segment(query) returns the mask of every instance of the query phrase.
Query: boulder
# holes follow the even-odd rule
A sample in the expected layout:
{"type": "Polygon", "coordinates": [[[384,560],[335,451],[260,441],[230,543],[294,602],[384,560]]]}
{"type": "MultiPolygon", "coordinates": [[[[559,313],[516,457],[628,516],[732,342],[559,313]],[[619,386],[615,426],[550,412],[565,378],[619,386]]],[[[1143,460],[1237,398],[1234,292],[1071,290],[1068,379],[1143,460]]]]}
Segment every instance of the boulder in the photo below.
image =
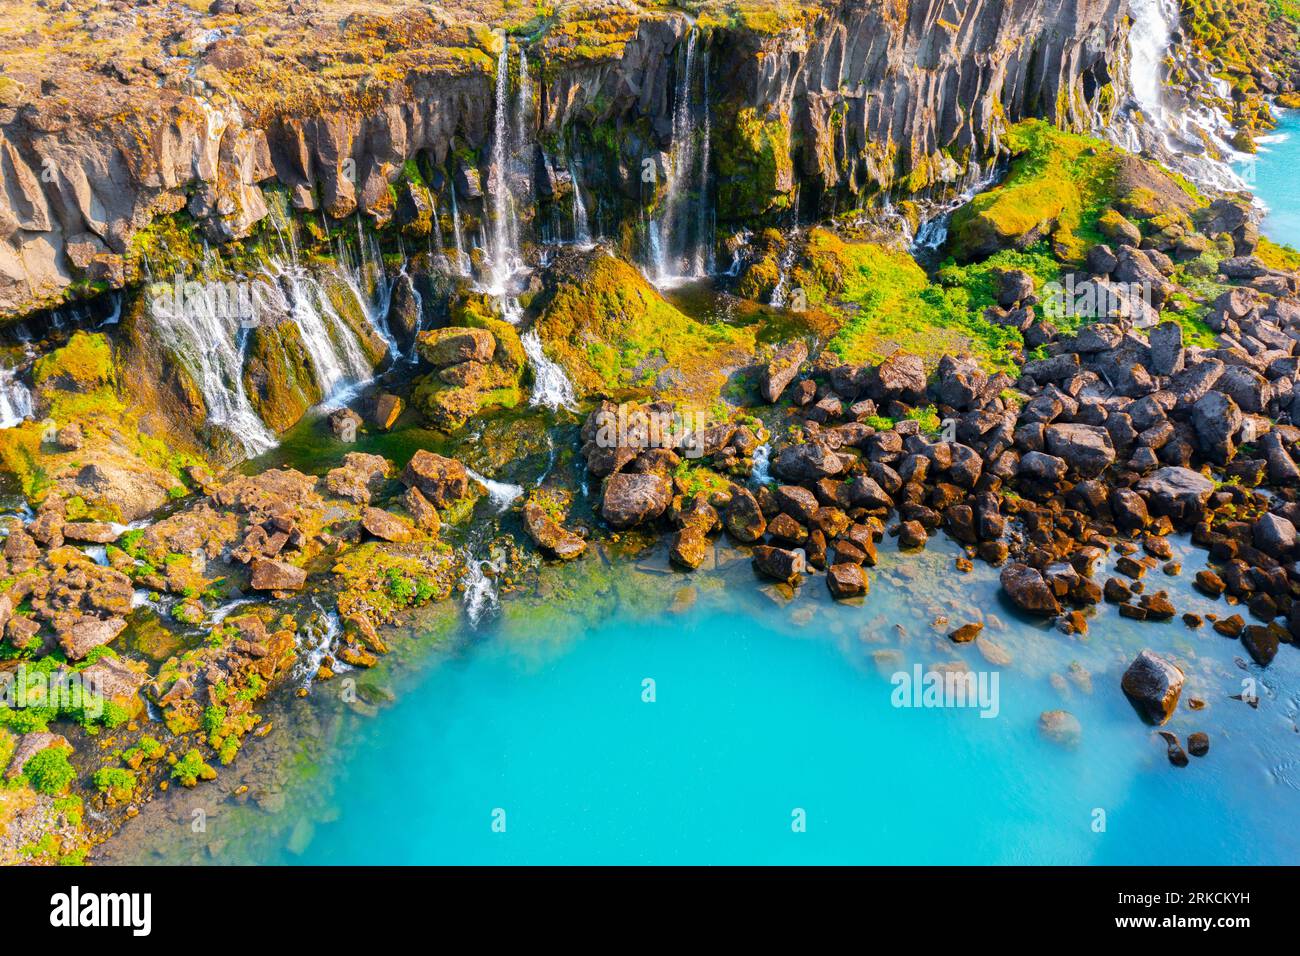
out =
{"type": "Polygon", "coordinates": [[[672,537],[669,548],[669,558],[674,565],[689,570],[694,570],[702,564],[707,556],[709,544],[707,536],[699,526],[691,524],[679,529],[672,537]]]}
{"type": "Polygon", "coordinates": [[[1184,681],[1184,672],[1172,663],[1149,650],[1143,650],[1125,671],[1121,681],[1121,689],[1142,717],[1153,724],[1163,724],[1172,714],[1177,705],[1184,681]]]}
{"type": "Polygon", "coordinates": [[[739,486],[732,486],[732,497],[723,514],[723,524],[729,534],[741,543],[753,543],[758,541],[766,531],[767,523],[757,499],[750,491],[739,486]]]}
{"type": "Polygon", "coordinates": [[[1168,517],[1176,523],[1187,523],[1202,513],[1215,487],[1214,482],[1203,474],[1184,467],[1166,466],[1139,480],[1137,487],[1147,498],[1151,509],[1158,516],[1168,517]]]}
{"type": "Polygon", "coordinates": [[[496,340],[488,330],[465,327],[448,327],[420,332],[416,344],[418,354],[432,365],[439,368],[458,364],[462,362],[472,361],[486,364],[493,359],[496,349],[496,340]]]}
{"type": "Polygon", "coordinates": [[[1252,537],[1256,548],[1281,561],[1287,561],[1294,553],[1296,545],[1296,528],[1289,520],[1277,514],[1269,512],[1262,515],[1252,526],[1252,537]]]}
{"type": "Polygon", "coordinates": [[[365,531],[372,536],[381,540],[396,543],[406,543],[413,539],[412,529],[405,521],[382,509],[373,507],[366,507],[361,510],[360,522],[365,531]]]}
{"type": "Polygon", "coordinates": [[[1175,322],[1163,322],[1150,330],[1149,341],[1151,356],[1151,372],[1158,375],[1171,376],[1180,373],[1184,367],[1183,335],[1181,326],[1175,322]]]}
{"type": "Polygon", "coordinates": [[[1052,424],[1046,430],[1046,444],[1048,452],[1064,460],[1070,468],[1084,478],[1097,478],[1116,460],[1116,453],[1109,434],[1103,427],[1081,424],[1052,424]]]}
{"type": "Polygon", "coordinates": [[[1003,591],[1016,606],[1029,613],[1046,616],[1053,616],[1060,613],[1060,607],[1055,595],[1039,571],[1023,563],[1012,563],[1004,567],[1000,574],[1000,583],[1003,591]]]}
{"type": "Polygon", "coordinates": [[[449,458],[421,449],[412,457],[401,476],[402,482],[409,487],[416,487],[434,507],[443,508],[469,495],[469,477],[465,466],[456,459],[449,458]]]}
{"type": "Polygon", "coordinates": [[[806,561],[803,551],[784,549],[770,546],[760,545],[753,548],[752,561],[754,569],[764,577],[789,584],[797,583],[800,575],[806,572],[806,561]]]}
{"type": "Polygon", "coordinates": [[[827,571],[827,583],[831,594],[836,600],[840,600],[863,596],[867,593],[869,587],[868,580],[860,565],[852,563],[838,563],[831,566],[827,571]]]}
{"type": "Polygon", "coordinates": [[[817,442],[788,446],[781,450],[772,466],[774,473],[783,479],[796,482],[813,481],[842,474],[844,464],[838,455],[825,445],[817,442]]]}
{"type": "Polygon", "coordinates": [[[1052,742],[1065,747],[1075,747],[1081,739],[1082,727],[1077,717],[1064,710],[1054,710],[1041,713],[1039,720],[1039,731],[1047,739],[1052,742]]]}
{"type": "Polygon", "coordinates": [[[94,648],[111,643],[126,627],[126,621],[118,617],[105,619],[94,617],[82,617],[59,630],[58,640],[68,658],[74,661],[81,660],[94,648]]]}
{"type": "Polygon", "coordinates": [[[260,558],[253,561],[250,586],[255,590],[270,591],[298,591],[304,586],[307,575],[304,569],[276,560],[260,558]]]}
{"type": "Polygon", "coordinates": [[[587,550],[587,541],[566,529],[553,517],[547,511],[539,501],[531,498],[522,507],[522,518],[526,531],[538,546],[550,556],[566,561],[579,557],[587,550]]]}
{"type": "Polygon", "coordinates": [[[760,387],[764,400],[769,403],[775,403],[798,372],[800,366],[807,359],[808,353],[807,346],[804,341],[798,340],[784,346],[778,350],[772,360],[764,366],[761,374],[760,387]]]}
{"type": "Polygon", "coordinates": [[[618,472],[606,478],[601,505],[601,516],[613,527],[619,529],[628,528],[656,518],[664,513],[672,499],[672,483],[659,474],[642,474],[618,472]]]}

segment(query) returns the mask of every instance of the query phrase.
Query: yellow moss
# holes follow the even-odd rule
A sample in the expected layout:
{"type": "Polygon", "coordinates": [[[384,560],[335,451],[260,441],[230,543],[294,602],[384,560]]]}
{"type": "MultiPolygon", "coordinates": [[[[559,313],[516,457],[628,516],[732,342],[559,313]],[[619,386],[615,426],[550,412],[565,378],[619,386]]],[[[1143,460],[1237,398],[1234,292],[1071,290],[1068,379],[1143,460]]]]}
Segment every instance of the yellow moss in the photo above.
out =
{"type": "Polygon", "coordinates": [[[70,391],[89,392],[113,384],[115,379],[111,346],[103,334],[76,331],[66,345],[38,359],[33,368],[33,380],[38,389],[49,384],[70,391]]]}

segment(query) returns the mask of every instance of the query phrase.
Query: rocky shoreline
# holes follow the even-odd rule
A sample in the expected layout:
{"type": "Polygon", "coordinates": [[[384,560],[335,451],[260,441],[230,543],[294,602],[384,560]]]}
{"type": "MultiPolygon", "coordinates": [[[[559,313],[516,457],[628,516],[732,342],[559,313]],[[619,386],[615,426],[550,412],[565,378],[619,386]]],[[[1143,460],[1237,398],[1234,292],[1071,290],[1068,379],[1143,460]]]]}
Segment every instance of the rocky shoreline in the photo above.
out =
{"type": "MultiPolygon", "coordinates": [[[[405,628],[458,595],[471,624],[548,567],[666,538],[669,560],[683,576],[701,567],[719,536],[749,556],[757,579],[788,596],[820,576],[835,601],[868,603],[878,546],[888,536],[907,552],[942,534],[962,546],[951,573],[997,567],[1006,604],[1081,636],[1101,603],[1134,621],[1166,621],[1179,615],[1159,577],[1181,575],[1170,536],[1183,533],[1211,556],[1195,587],[1226,605],[1222,615],[1182,614],[1188,629],[1210,625],[1263,669],[1300,636],[1300,253],[1267,241],[1248,196],[1211,192],[1087,132],[1118,108],[1124,32],[1105,32],[1119,4],[1092,3],[1065,45],[1037,50],[1062,10],[973,7],[930,52],[915,17],[869,43],[874,5],[837,5],[766,25],[627,10],[598,49],[575,49],[591,22],[555,19],[507,33],[468,32],[432,17],[382,55],[407,55],[411,43],[439,36],[420,71],[344,113],[262,102],[257,114],[238,83],[258,74],[227,36],[210,41],[230,99],[268,125],[190,127],[132,155],[83,118],[46,123],[57,87],[4,88],[7,352],[30,407],[0,433],[0,466],[12,492],[0,557],[0,862],[76,863],[172,787],[212,787],[274,711],[358,677],[409,638],[405,628]],[[192,281],[260,283],[261,320],[241,329],[159,309],[157,283],[174,265],[204,263],[192,281]],[[214,160],[195,180],[158,177],[146,161],[110,205],[98,200],[112,176],[84,177],[95,186],[55,217],[32,159],[59,141],[58,182],[75,185],[76,169],[159,158],[166,168],[191,149],[214,160]],[[695,310],[686,297],[703,284],[664,280],[637,230],[680,245],[682,263],[732,254],[707,280],[709,310],[695,310]],[[704,172],[684,213],[670,198],[685,169],[674,112],[697,108],[704,120],[704,172]],[[669,139],[656,151],[669,191],[628,192],[643,134],[669,139]],[[1028,44],[965,72],[1019,14],[1033,15],[1028,44]],[[945,87],[876,69],[881,62],[928,56],[945,87]],[[949,204],[958,185],[996,162],[1004,170],[987,188],[949,204]],[[592,226],[575,170],[588,174],[589,200],[604,192],[606,224],[592,226]],[[726,177],[710,180],[709,146],[742,139],[749,153],[714,156],[726,177]],[[742,82],[710,100],[711,71],[735,64],[742,82]],[[65,298],[100,293],[80,314],[39,308],[65,298]],[[537,139],[510,132],[504,104],[531,118],[537,139]],[[493,187],[535,204],[523,215],[494,205],[493,187]],[[833,101],[831,73],[873,88],[833,101]],[[285,177],[286,142],[301,146],[297,178],[285,177]],[[560,207],[573,236],[544,234],[560,207]],[[513,159],[494,159],[503,136],[517,136],[513,159]],[[344,175],[344,159],[360,162],[360,190],[344,175]]],[[[1181,701],[1183,672],[1162,647],[1133,660],[1120,687],[1142,719],[1160,726],[1181,701]]],[[[1295,94],[1273,51],[1295,26],[1279,25],[1245,77],[1269,95],[1295,94]]],[[[1163,730],[1172,763],[1205,755],[1211,739],[1198,730],[1184,743],[1163,730]]],[[[1044,712],[1049,739],[1077,736],[1067,712],[1044,712]]],[[[974,642],[980,620],[952,620],[954,645],[974,642]]],[[[1238,111],[1247,134],[1267,128],[1260,110],[1238,111]]],[[[213,16],[238,22],[241,5],[214,4],[213,16]]]]}

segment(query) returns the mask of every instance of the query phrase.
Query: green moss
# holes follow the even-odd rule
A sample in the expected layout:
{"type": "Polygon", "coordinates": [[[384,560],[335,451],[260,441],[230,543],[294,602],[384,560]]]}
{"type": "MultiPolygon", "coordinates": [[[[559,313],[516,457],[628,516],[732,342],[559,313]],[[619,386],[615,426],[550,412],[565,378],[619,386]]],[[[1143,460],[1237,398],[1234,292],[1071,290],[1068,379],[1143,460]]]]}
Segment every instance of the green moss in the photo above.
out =
{"type": "Polygon", "coordinates": [[[1016,331],[990,323],[982,317],[989,280],[984,270],[952,271],[941,285],[933,284],[908,253],[871,243],[848,243],[823,230],[812,230],[809,236],[809,262],[795,270],[795,278],[813,303],[836,310],[844,319],[826,347],[846,362],[875,363],[900,350],[921,356],[931,368],[943,354],[971,354],[990,369],[1010,368],[1012,362],[1008,347],[1020,344],[1016,331]]]}
{"type": "Polygon", "coordinates": [[[952,222],[953,253],[960,262],[982,258],[1002,248],[1023,248],[1043,238],[1050,238],[1058,256],[1070,262],[1081,262],[1086,249],[1101,238],[1096,224],[1110,197],[1118,155],[1113,147],[1099,139],[1062,131],[1040,120],[1028,120],[1011,128],[1007,141],[1014,157],[1008,175],[1000,185],[979,195],[955,212],[952,222]]]}
{"type": "Polygon", "coordinates": [[[22,771],[35,790],[46,795],[57,796],[64,794],[76,778],[76,772],[68,760],[69,749],[61,746],[51,746],[35,754],[24,763],[22,771]]]}
{"type": "Polygon", "coordinates": [[[217,777],[216,771],[205,762],[197,749],[190,749],[183,757],[174,764],[171,770],[171,777],[186,787],[194,787],[199,780],[211,780],[217,777]]]}
{"type": "Polygon", "coordinates": [[[722,370],[741,361],[753,351],[754,330],[692,320],[664,299],[633,266],[611,255],[595,253],[573,272],[560,277],[541,305],[541,313],[535,326],[550,358],[562,365],[581,393],[608,393],[612,390],[649,388],[676,396],[716,396],[726,377],[722,370]]]}
{"type": "Polygon", "coordinates": [[[743,107],[732,112],[725,113],[719,123],[713,146],[718,172],[718,209],[721,218],[736,220],[759,216],[788,207],[794,183],[790,122],[786,113],[764,118],[752,107],[743,107]]]}
{"type": "Polygon", "coordinates": [[[105,335],[78,330],[73,334],[66,345],[38,359],[33,367],[33,382],[39,388],[50,385],[69,391],[90,392],[113,385],[115,379],[112,350],[105,335]]]}
{"type": "Polygon", "coordinates": [[[92,779],[95,787],[101,793],[105,794],[115,801],[125,801],[130,799],[137,785],[137,777],[133,771],[120,768],[101,768],[95,772],[92,779]]]}

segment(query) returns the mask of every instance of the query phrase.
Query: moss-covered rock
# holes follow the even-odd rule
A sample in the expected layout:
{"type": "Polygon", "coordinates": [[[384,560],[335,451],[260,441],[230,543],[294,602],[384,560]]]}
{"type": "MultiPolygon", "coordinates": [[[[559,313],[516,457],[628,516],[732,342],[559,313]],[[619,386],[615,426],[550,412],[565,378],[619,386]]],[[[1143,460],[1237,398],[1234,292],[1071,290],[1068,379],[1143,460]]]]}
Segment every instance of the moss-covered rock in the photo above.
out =
{"type": "Polygon", "coordinates": [[[632,389],[671,395],[691,395],[707,402],[714,401],[729,371],[748,360],[753,352],[754,330],[717,323],[703,323],[688,317],[663,298],[634,266],[599,249],[588,252],[570,251],[561,256],[545,278],[546,285],[537,302],[540,313],[534,325],[550,358],[562,365],[580,393],[597,394],[632,389]]]}
{"type": "Polygon", "coordinates": [[[789,207],[795,180],[791,150],[791,133],[789,117],[783,113],[767,116],[750,107],[722,110],[716,126],[713,145],[718,171],[718,207],[720,219],[740,220],[759,216],[789,207]]]}
{"type": "Polygon", "coordinates": [[[261,322],[249,335],[243,376],[245,389],[251,405],[265,424],[277,433],[285,431],[298,421],[308,409],[322,400],[323,396],[317,380],[317,376],[297,325],[288,320],[261,322]]]}

